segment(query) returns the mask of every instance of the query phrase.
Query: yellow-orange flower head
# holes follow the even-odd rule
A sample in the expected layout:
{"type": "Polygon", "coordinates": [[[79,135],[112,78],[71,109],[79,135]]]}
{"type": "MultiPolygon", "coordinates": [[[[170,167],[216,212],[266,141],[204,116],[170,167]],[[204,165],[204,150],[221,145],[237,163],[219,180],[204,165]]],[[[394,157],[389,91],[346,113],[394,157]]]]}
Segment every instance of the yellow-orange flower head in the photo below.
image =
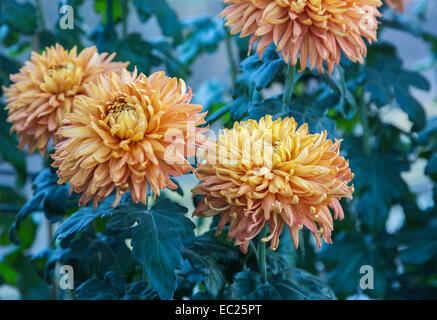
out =
{"type": "Polygon", "coordinates": [[[129,63],[112,63],[115,53],[108,57],[107,53],[98,54],[96,47],[85,48],[78,56],[76,46],[70,51],[65,50],[61,45],[57,44],[56,47],[47,47],[41,55],[35,52],[31,53],[31,60],[26,62],[19,72],[10,76],[12,84],[9,88],[4,88],[5,94],[7,98],[8,122],[13,123],[11,131],[15,131],[20,140],[19,145],[20,149],[27,145],[30,154],[37,148],[44,155],[49,140],[56,132],[60,126],[66,114],[71,111],[73,101],[76,96],[84,93],[84,85],[94,79],[97,75],[110,70],[119,71],[129,63]]]}
{"type": "Polygon", "coordinates": [[[320,248],[322,237],[326,243],[331,243],[331,232],[333,228],[333,218],[329,209],[333,210],[334,219],[343,219],[344,215],[339,199],[346,197],[351,199],[354,188],[347,185],[353,178],[348,162],[339,154],[340,142],[328,140],[326,130],[320,134],[310,134],[306,123],[298,128],[294,118],[277,119],[273,121],[271,116],[267,116],[259,121],[249,120],[245,122],[235,123],[233,129],[224,131],[219,137],[216,148],[202,154],[204,161],[196,170],[196,176],[202,181],[192,192],[203,196],[200,203],[193,213],[197,216],[205,217],[222,214],[217,229],[217,235],[222,232],[226,224],[230,224],[228,232],[228,240],[235,238],[235,244],[240,245],[241,251],[246,252],[250,241],[258,234],[267,222],[271,233],[260,241],[271,241],[270,248],[274,250],[278,247],[279,237],[286,225],[289,229],[295,246],[298,247],[298,232],[305,225],[314,235],[320,248]],[[212,153],[217,153],[220,159],[216,161],[212,153]]]}
{"type": "Polygon", "coordinates": [[[404,0],[386,0],[386,4],[391,7],[394,11],[397,11],[402,13],[405,12],[405,7],[404,0]]]}
{"type": "Polygon", "coordinates": [[[363,57],[367,52],[367,48],[363,38],[367,39],[369,43],[377,40],[376,32],[378,24],[376,18],[381,15],[376,8],[382,4],[380,0],[223,0],[228,5],[220,15],[226,19],[226,26],[231,27],[231,34],[241,33],[240,37],[250,36],[250,47],[259,39],[257,50],[261,58],[267,47],[273,42],[276,46],[278,51],[281,51],[286,62],[296,65],[300,53],[301,72],[305,69],[309,59],[311,70],[316,66],[320,73],[324,73],[323,62],[326,60],[329,74],[335,65],[339,64],[342,52],[350,61],[363,63],[363,57]]]}
{"type": "Polygon", "coordinates": [[[84,205],[93,198],[95,208],[99,201],[107,197],[116,189],[116,199],[113,205],[117,205],[123,193],[130,189],[132,201],[146,203],[148,183],[155,194],[159,194],[161,189],[178,187],[171,181],[170,176],[179,176],[193,169],[185,157],[194,156],[198,146],[205,141],[206,137],[202,133],[208,129],[196,127],[205,123],[201,105],[189,104],[192,94],[184,81],[165,76],[164,72],[157,72],[148,77],[143,74],[139,75],[123,70],[121,76],[112,72],[85,86],[86,95],[78,96],[74,101],[73,113],[68,114],[64,123],[58,132],[62,139],[56,146],[53,166],[58,168],[59,184],[70,182],[71,190],[81,194],[79,205],[84,205]]]}

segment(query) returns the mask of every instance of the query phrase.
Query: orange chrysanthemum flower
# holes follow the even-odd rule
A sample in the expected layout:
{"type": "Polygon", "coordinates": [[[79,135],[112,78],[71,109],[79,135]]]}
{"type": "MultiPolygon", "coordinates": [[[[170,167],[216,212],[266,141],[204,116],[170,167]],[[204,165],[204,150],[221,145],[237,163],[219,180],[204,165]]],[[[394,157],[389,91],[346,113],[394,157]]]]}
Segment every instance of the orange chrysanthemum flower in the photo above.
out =
{"type": "Polygon", "coordinates": [[[381,16],[377,8],[382,4],[380,0],[224,0],[224,4],[229,4],[220,15],[226,19],[226,26],[231,27],[231,34],[241,33],[240,37],[250,36],[250,47],[260,38],[257,50],[261,58],[267,47],[273,42],[276,46],[278,51],[281,51],[286,62],[296,65],[300,53],[301,72],[305,69],[309,59],[311,70],[316,66],[319,72],[323,73],[323,62],[327,61],[328,73],[332,72],[334,65],[340,64],[341,52],[349,59],[355,62],[363,63],[363,57],[367,52],[367,48],[363,38],[367,39],[369,43],[376,40],[376,32],[378,24],[376,17],[381,16]]]}
{"type": "Polygon", "coordinates": [[[57,145],[52,166],[58,168],[59,184],[69,182],[71,186],[70,192],[82,193],[78,204],[84,205],[93,198],[95,208],[99,201],[107,197],[116,189],[116,198],[113,205],[117,205],[123,193],[130,189],[133,201],[146,203],[148,183],[155,194],[160,194],[160,189],[178,187],[171,181],[170,176],[179,176],[193,169],[185,157],[194,156],[198,146],[207,141],[203,134],[208,128],[196,128],[205,123],[201,105],[189,104],[192,93],[183,80],[166,77],[164,72],[155,73],[148,77],[123,70],[121,77],[116,73],[112,72],[85,86],[86,95],[78,96],[74,101],[73,113],[67,115],[64,124],[57,133],[63,138],[57,145]]]}
{"type": "Polygon", "coordinates": [[[246,252],[250,241],[258,234],[267,222],[270,230],[270,235],[260,240],[265,242],[271,241],[270,248],[274,250],[278,247],[279,237],[285,225],[289,228],[295,246],[298,247],[298,232],[305,225],[314,235],[320,248],[322,237],[326,243],[331,243],[331,232],[333,228],[333,220],[330,209],[334,211],[334,219],[343,219],[344,215],[339,199],[343,197],[352,198],[353,186],[347,186],[353,177],[347,161],[339,155],[340,141],[333,142],[326,138],[326,131],[320,134],[309,134],[306,123],[298,128],[294,118],[279,119],[273,122],[271,116],[267,116],[258,122],[251,120],[235,124],[232,130],[226,130],[219,137],[216,148],[205,152],[202,157],[206,161],[196,169],[196,175],[202,182],[192,192],[203,196],[200,203],[193,213],[197,216],[205,217],[222,214],[217,229],[217,234],[221,233],[226,224],[230,223],[228,234],[228,240],[235,238],[235,244],[240,245],[241,251],[246,252]],[[216,160],[214,154],[218,154],[220,159],[216,160]]]}
{"type": "Polygon", "coordinates": [[[47,143],[59,128],[66,114],[71,111],[73,101],[76,96],[84,93],[84,85],[92,80],[98,75],[110,70],[119,71],[129,63],[112,63],[115,53],[108,57],[107,53],[98,54],[96,47],[85,48],[78,56],[76,46],[69,52],[57,43],[56,47],[47,47],[41,55],[35,52],[31,53],[31,60],[26,62],[19,72],[10,76],[12,84],[9,88],[3,88],[7,97],[8,122],[14,123],[10,132],[15,131],[20,138],[19,149],[27,145],[30,154],[37,148],[41,153],[45,154],[47,143]]]}
{"type": "Polygon", "coordinates": [[[387,5],[389,6],[394,10],[402,13],[406,11],[405,10],[404,0],[386,0],[387,5]]]}

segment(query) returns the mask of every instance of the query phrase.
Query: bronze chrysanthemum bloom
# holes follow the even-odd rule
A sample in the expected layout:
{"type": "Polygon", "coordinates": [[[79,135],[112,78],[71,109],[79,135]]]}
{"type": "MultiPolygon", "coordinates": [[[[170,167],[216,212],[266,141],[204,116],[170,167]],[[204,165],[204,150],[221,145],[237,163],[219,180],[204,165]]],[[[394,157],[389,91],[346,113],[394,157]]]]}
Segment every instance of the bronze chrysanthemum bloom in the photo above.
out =
{"type": "Polygon", "coordinates": [[[98,54],[96,47],[85,48],[78,54],[75,46],[70,52],[66,50],[58,43],[55,47],[47,47],[41,55],[33,51],[30,60],[26,62],[19,72],[10,76],[12,83],[9,88],[3,88],[7,98],[8,122],[13,123],[11,131],[15,131],[20,140],[19,146],[20,150],[27,145],[30,154],[37,148],[41,153],[45,154],[47,143],[59,128],[66,114],[71,112],[73,101],[76,96],[84,93],[84,85],[92,80],[98,75],[110,70],[119,71],[129,63],[112,63],[115,53],[108,57],[107,53],[98,54]]]}
{"type": "Polygon", "coordinates": [[[391,7],[394,11],[397,11],[402,13],[405,12],[405,7],[404,0],[386,0],[387,5],[391,7]]]}
{"type": "Polygon", "coordinates": [[[324,73],[323,62],[327,61],[328,73],[332,72],[334,66],[339,64],[342,52],[350,61],[363,63],[363,57],[367,52],[367,48],[363,38],[366,38],[369,43],[377,40],[376,31],[378,26],[377,17],[381,16],[377,8],[383,3],[379,0],[223,0],[228,5],[220,15],[226,19],[226,26],[230,26],[232,34],[241,33],[240,37],[250,36],[250,47],[260,38],[257,48],[260,58],[268,46],[273,42],[276,46],[278,51],[281,51],[286,62],[296,65],[300,54],[301,72],[305,69],[309,60],[311,70],[316,66],[320,73],[324,73]]]}
{"type": "Polygon", "coordinates": [[[235,244],[240,245],[241,251],[246,252],[250,241],[258,234],[267,222],[271,233],[261,241],[271,241],[270,248],[274,250],[278,247],[279,237],[286,225],[289,229],[295,246],[298,247],[298,232],[304,225],[313,233],[317,241],[317,247],[321,246],[321,237],[326,243],[331,243],[331,232],[333,228],[333,218],[329,209],[334,211],[334,219],[343,219],[344,215],[339,199],[346,197],[351,199],[354,188],[347,185],[353,178],[348,162],[339,153],[340,141],[333,142],[326,138],[326,130],[320,134],[309,134],[306,123],[298,128],[294,118],[279,119],[272,121],[272,116],[267,116],[259,121],[250,120],[235,124],[232,130],[226,130],[219,137],[216,148],[204,153],[202,157],[206,162],[200,164],[196,170],[196,176],[202,181],[192,192],[203,196],[200,203],[193,213],[197,216],[206,217],[221,214],[217,229],[217,235],[222,232],[225,226],[229,222],[228,240],[235,238],[235,244]]]}
{"type": "Polygon", "coordinates": [[[165,76],[164,72],[157,72],[148,77],[143,74],[138,75],[123,69],[121,77],[112,72],[85,86],[86,95],[79,96],[74,101],[73,113],[68,114],[63,126],[57,132],[63,140],[56,145],[53,167],[58,168],[59,184],[70,182],[71,190],[81,194],[79,205],[84,205],[93,198],[95,208],[99,201],[107,197],[116,189],[116,199],[113,205],[117,205],[123,193],[130,189],[133,201],[146,203],[148,183],[154,193],[159,195],[161,189],[178,187],[171,181],[170,176],[179,176],[193,169],[185,157],[195,155],[198,146],[205,142],[206,138],[203,134],[208,128],[196,128],[205,123],[204,119],[205,113],[200,113],[203,107],[189,103],[192,96],[191,91],[182,80],[165,76]]]}

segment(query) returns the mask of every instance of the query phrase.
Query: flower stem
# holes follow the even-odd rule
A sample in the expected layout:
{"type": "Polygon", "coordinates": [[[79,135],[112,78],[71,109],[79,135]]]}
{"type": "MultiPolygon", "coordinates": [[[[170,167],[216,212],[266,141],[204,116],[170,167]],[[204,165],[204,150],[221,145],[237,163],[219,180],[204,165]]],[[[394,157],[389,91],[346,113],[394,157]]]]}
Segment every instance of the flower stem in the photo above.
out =
{"type": "Polygon", "coordinates": [[[148,281],[147,280],[146,264],[144,262],[142,265],[142,278],[144,281],[148,281]]]}
{"type": "Polygon", "coordinates": [[[39,25],[40,31],[42,31],[46,30],[46,28],[44,16],[41,2],[40,0],[36,0],[35,2],[35,6],[37,18],[39,25]]]}
{"type": "Polygon", "coordinates": [[[283,102],[286,108],[290,105],[294,91],[295,86],[299,78],[300,77],[296,75],[296,66],[290,64],[289,62],[284,70],[285,80],[283,98],[283,102]]]}
{"type": "Polygon", "coordinates": [[[150,210],[150,194],[151,190],[150,189],[150,185],[148,182],[147,186],[146,195],[146,204],[147,210],[150,210]]]}
{"type": "Polygon", "coordinates": [[[111,0],[107,0],[107,10],[106,14],[107,16],[107,25],[108,29],[112,31],[113,25],[113,1],[111,0]]]}
{"type": "Polygon", "coordinates": [[[226,49],[228,60],[230,66],[231,76],[231,83],[233,89],[237,76],[237,72],[238,72],[236,67],[235,62],[233,55],[231,41],[232,38],[228,31],[225,31],[225,41],[226,49]]]}
{"type": "Polygon", "coordinates": [[[125,38],[127,37],[127,33],[128,13],[128,0],[122,0],[122,32],[123,38],[125,38]]]}
{"type": "Polygon", "coordinates": [[[260,271],[266,281],[267,281],[267,277],[266,260],[266,243],[261,240],[266,237],[267,233],[267,225],[265,225],[262,230],[259,244],[258,253],[258,257],[260,269],[260,271]]]}
{"type": "Polygon", "coordinates": [[[359,98],[359,113],[361,122],[363,129],[363,144],[364,152],[367,156],[371,154],[370,137],[369,123],[367,106],[366,105],[364,98],[364,89],[360,87],[359,98]]]}

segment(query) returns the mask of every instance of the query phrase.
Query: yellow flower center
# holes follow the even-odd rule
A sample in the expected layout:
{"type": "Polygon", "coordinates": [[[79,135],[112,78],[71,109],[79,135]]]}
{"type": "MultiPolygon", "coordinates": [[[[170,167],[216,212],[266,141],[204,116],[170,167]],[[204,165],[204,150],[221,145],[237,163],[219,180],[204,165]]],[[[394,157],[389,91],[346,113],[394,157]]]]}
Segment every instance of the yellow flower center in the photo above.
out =
{"type": "Polygon", "coordinates": [[[110,131],[112,135],[124,140],[129,140],[126,142],[141,140],[144,136],[147,122],[142,112],[138,115],[137,105],[131,101],[126,97],[119,97],[114,101],[106,103],[106,115],[104,118],[105,123],[111,128],[110,131]]]}
{"type": "Polygon", "coordinates": [[[71,72],[71,71],[73,68],[73,64],[71,63],[67,63],[63,62],[65,63],[58,63],[54,65],[47,70],[47,74],[51,77],[60,72],[64,72],[65,74],[65,71],[71,72]]]}
{"type": "MultiPolygon", "coordinates": [[[[286,8],[291,8],[293,12],[298,13],[304,12],[303,11],[307,5],[307,0],[275,0],[276,4],[281,7],[286,8]]],[[[318,8],[320,5],[320,1],[314,0],[311,3],[313,7],[317,6],[318,8]]]]}
{"type": "Polygon", "coordinates": [[[43,76],[43,82],[39,85],[42,91],[57,94],[61,93],[65,96],[73,96],[77,94],[81,87],[83,76],[83,72],[82,68],[77,66],[72,62],[63,62],[54,64],[48,68],[45,72],[43,76]]]}

